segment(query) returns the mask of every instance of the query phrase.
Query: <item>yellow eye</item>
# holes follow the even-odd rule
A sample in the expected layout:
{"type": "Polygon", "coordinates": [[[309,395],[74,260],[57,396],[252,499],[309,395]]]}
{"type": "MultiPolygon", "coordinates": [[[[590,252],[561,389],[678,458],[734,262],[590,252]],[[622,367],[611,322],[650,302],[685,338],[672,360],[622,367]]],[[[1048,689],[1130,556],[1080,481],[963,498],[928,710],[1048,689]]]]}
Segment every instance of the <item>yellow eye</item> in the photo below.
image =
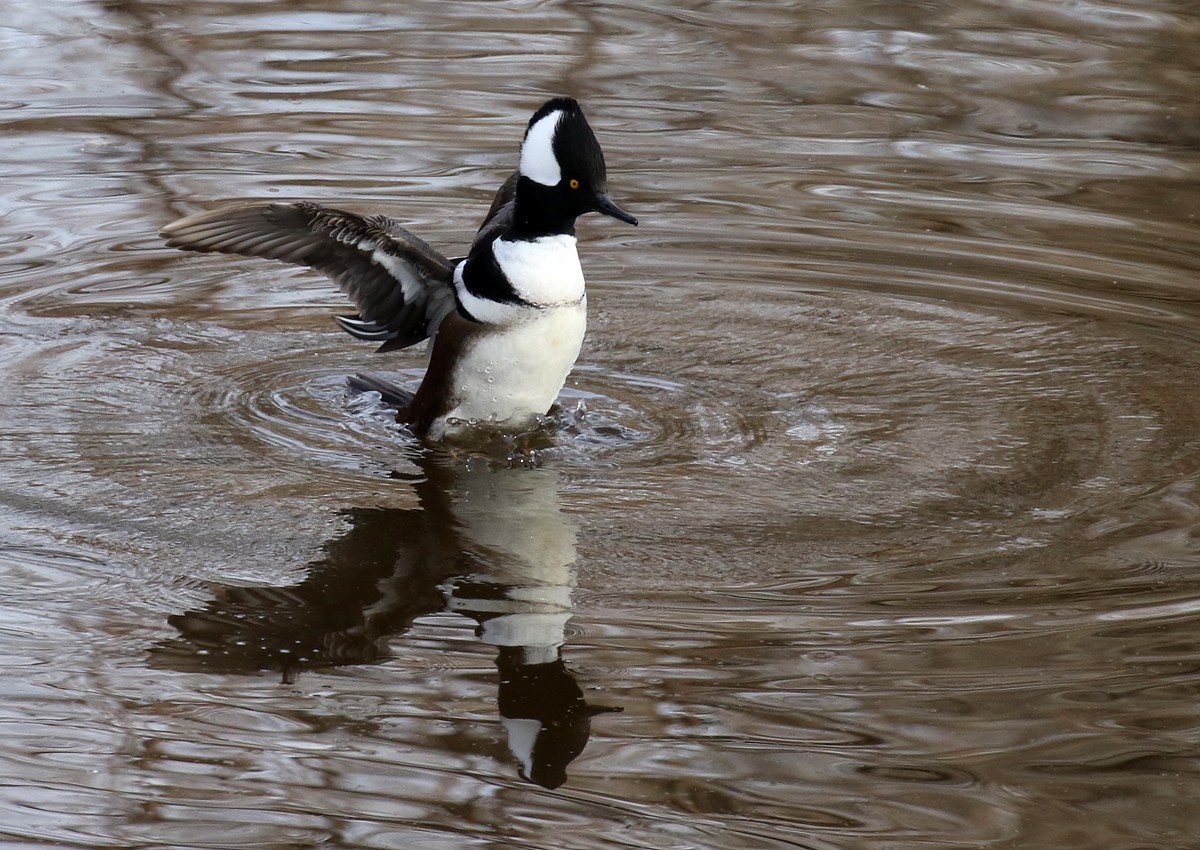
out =
{"type": "Polygon", "coordinates": [[[569,187],[572,189],[577,189],[581,186],[579,180],[573,178],[569,180],[569,187]]]}

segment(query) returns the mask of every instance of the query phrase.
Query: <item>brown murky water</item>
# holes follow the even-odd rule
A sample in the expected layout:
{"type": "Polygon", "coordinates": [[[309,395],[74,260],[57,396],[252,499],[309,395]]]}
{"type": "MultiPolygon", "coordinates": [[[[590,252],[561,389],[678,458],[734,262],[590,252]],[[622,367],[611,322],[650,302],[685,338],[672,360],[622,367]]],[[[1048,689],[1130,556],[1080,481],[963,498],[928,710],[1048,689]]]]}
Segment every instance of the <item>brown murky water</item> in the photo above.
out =
{"type": "Polygon", "coordinates": [[[3,847],[166,848],[1195,848],[1200,830],[1200,259],[1199,12],[1187,2],[711,3],[9,2],[0,15],[0,839],[3,847]],[[608,152],[611,189],[643,224],[581,223],[592,310],[589,339],[556,419],[554,444],[534,454],[421,452],[372,398],[348,394],[344,376],[365,368],[420,378],[421,352],[374,358],[328,320],[344,302],[318,276],[261,262],[171,253],[154,234],[165,221],[224,199],[303,198],[393,215],[448,252],[461,251],[514,157],[525,119],[547,94],[578,95],[608,152]]]}

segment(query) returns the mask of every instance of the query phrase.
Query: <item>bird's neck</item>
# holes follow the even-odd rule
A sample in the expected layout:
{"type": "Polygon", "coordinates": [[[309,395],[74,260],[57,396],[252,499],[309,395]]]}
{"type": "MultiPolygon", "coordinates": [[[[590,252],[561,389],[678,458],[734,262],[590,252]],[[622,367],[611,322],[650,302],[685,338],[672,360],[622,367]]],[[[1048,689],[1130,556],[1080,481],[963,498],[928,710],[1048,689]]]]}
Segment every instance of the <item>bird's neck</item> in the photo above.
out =
{"type": "Polygon", "coordinates": [[[575,236],[575,214],[563,209],[554,191],[522,177],[518,182],[514,199],[514,212],[511,224],[505,234],[505,239],[531,241],[545,236],[562,235],[575,236]]]}

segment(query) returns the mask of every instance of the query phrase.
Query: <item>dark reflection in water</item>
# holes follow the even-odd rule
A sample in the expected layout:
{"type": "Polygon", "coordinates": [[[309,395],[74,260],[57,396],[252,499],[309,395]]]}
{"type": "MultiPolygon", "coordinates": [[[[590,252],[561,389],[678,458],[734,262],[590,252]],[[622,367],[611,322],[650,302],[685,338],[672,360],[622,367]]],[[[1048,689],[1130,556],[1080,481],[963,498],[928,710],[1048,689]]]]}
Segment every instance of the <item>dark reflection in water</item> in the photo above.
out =
{"type": "Polygon", "coordinates": [[[419,459],[426,476],[416,485],[419,509],[356,508],[344,513],[351,529],[324,545],[325,556],[309,565],[305,579],[292,587],[220,585],[215,599],[201,608],[168,618],[182,637],[162,642],[151,654],[158,666],[218,673],[278,670],[287,684],[304,670],[383,661],[390,657],[387,640],[407,630],[418,617],[447,609],[475,619],[479,638],[497,648],[498,706],[510,747],[523,777],[550,789],[565,783],[567,765],[585,749],[593,715],[622,709],[590,705],[561,655],[575,581],[576,528],[559,508],[556,469],[429,453],[419,459]]]}

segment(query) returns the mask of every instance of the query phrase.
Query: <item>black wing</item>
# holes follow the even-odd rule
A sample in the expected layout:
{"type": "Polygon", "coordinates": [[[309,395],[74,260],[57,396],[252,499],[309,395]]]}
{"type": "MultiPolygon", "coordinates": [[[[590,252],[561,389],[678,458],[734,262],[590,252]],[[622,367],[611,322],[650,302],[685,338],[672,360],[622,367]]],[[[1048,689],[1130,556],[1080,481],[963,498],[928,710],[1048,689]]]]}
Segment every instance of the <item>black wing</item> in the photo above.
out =
{"type": "Polygon", "coordinates": [[[487,214],[477,233],[472,246],[472,252],[476,246],[489,242],[506,231],[512,222],[515,208],[515,199],[517,182],[519,178],[519,172],[514,172],[501,186],[497,191],[487,214]]]}
{"type": "Polygon", "coordinates": [[[337,317],[339,325],[356,337],[383,343],[380,350],[403,348],[427,338],[453,306],[453,263],[419,238],[382,215],[366,217],[308,202],[284,204],[250,204],[229,206],[179,219],[160,231],[169,246],[191,251],[228,253],[267,258],[310,267],[327,275],[348,295],[360,312],[357,316],[337,317]]]}

